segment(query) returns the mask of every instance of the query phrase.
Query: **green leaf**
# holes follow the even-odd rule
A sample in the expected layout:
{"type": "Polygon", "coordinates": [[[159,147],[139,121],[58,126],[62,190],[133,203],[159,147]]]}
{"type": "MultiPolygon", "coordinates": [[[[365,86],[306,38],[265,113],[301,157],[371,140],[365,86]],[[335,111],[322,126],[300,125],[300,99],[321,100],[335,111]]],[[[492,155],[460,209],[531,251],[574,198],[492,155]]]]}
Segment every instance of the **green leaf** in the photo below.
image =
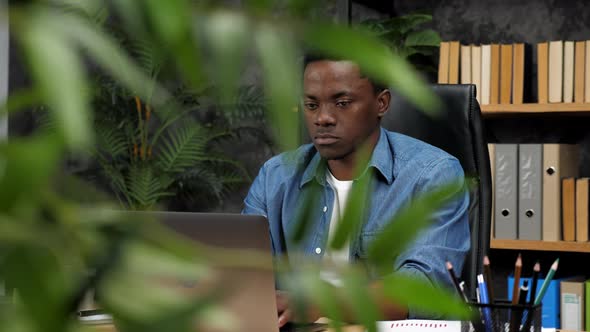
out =
{"type": "Polygon", "coordinates": [[[362,323],[362,325],[366,327],[368,332],[376,332],[376,322],[383,319],[381,316],[379,309],[369,290],[369,282],[363,274],[355,269],[349,269],[343,276],[343,286],[340,290],[348,296],[350,307],[353,311],[357,320],[362,323]]]}
{"type": "Polygon", "coordinates": [[[115,271],[107,279],[101,289],[100,296],[105,307],[115,313],[118,328],[147,331],[159,331],[173,326],[175,330],[184,331],[190,331],[196,314],[209,307],[218,300],[221,295],[220,289],[221,285],[214,281],[214,274],[205,266],[201,265],[190,259],[175,255],[163,248],[158,248],[145,243],[137,242],[128,244],[123,260],[115,271]],[[207,289],[194,289],[190,292],[186,292],[182,282],[207,284],[207,289]]]}
{"type": "Polygon", "coordinates": [[[0,106],[0,116],[5,116],[5,114],[10,114],[25,110],[42,104],[43,99],[43,95],[38,87],[36,88],[28,88],[16,90],[11,92],[7,98],[4,104],[0,106]]]}
{"type": "Polygon", "coordinates": [[[151,82],[150,77],[144,74],[140,68],[117,44],[109,35],[82,19],[69,15],[44,15],[41,19],[46,26],[54,28],[57,34],[64,36],[76,43],[88,51],[89,56],[105,69],[111,75],[144,100],[150,100],[155,106],[159,106],[169,99],[168,93],[162,88],[158,86],[154,88],[150,85],[146,85],[145,82],[151,82]]]}
{"type": "Polygon", "coordinates": [[[40,196],[43,190],[47,188],[49,182],[57,169],[58,163],[61,157],[61,144],[59,140],[52,136],[40,136],[23,139],[16,138],[0,143],[0,211],[4,211],[16,207],[19,200],[23,200],[27,202],[36,203],[40,196]]]}
{"type": "Polygon", "coordinates": [[[144,166],[132,165],[126,180],[128,191],[128,195],[139,204],[135,207],[142,210],[154,208],[152,207],[158,202],[161,197],[172,195],[165,190],[168,188],[163,188],[160,184],[159,178],[149,166],[144,166]]]}
{"type": "Polygon", "coordinates": [[[425,83],[415,72],[412,68],[403,58],[392,53],[387,46],[383,44],[375,37],[365,32],[335,25],[321,24],[308,24],[305,28],[304,42],[313,49],[326,55],[350,60],[356,62],[367,75],[390,86],[422,110],[431,114],[437,111],[440,104],[439,100],[425,83]]]}
{"type": "Polygon", "coordinates": [[[464,302],[455,294],[445,289],[434,287],[430,284],[426,284],[423,280],[398,273],[395,273],[383,279],[383,291],[385,296],[396,302],[417,308],[426,313],[433,313],[439,315],[454,317],[456,319],[462,319],[466,320],[470,318],[470,312],[464,302]]]}
{"type": "Polygon", "coordinates": [[[114,159],[129,153],[129,146],[127,141],[128,139],[124,132],[115,126],[107,124],[108,125],[101,125],[97,126],[96,130],[97,134],[97,145],[100,150],[105,151],[109,157],[114,159]]]}
{"type": "Polygon", "coordinates": [[[181,172],[194,166],[207,155],[206,150],[207,136],[204,130],[197,124],[189,122],[178,129],[169,132],[167,138],[162,140],[162,146],[159,152],[157,162],[162,171],[166,173],[176,173],[181,172]]]}
{"type": "Polygon", "coordinates": [[[339,295],[340,290],[328,283],[320,279],[316,271],[309,271],[301,273],[299,282],[292,285],[291,292],[296,298],[305,297],[299,300],[299,301],[303,310],[309,307],[304,303],[312,303],[316,305],[326,317],[330,317],[330,325],[336,332],[341,331],[345,321],[343,313],[342,303],[339,295]],[[304,297],[299,294],[304,292],[304,297]]]}
{"type": "Polygon", "coordinates": [[[416,46],[427,46],[438,47],[441,41],[440,35],[436,31],[429,29],[410,33],[407,37],[405,41],[405,46],[409,47],[416,46]]]}
{"type": "Polygon", "coordinates": [[[7,281],[17,289],[19,302],[23,304],[30,325],[34,326],[35,330],[63,331],[69,319],[65,311],[65,300],[71,288],[65,275],[63,267],[59,263],[59,259],[52,250],[41,250],[28,246],[23,248],[14,247],[5,258],[5,266],[3,270],[7,281]]]}
{"type": "Polygon", "coordinates": [[[301,94],[302,70],[297,64],[297,53],[292,36],[286,31],[277,30],[267,23],[262,23],[255,32],[256,46],[261,59],[263,69],[265,90],[270,99],[270,114],[276,135],[283,149],[292,149],[298,146],[300,141],[299,137],[298,116],[298,100],[301,94]]]}
{"type": "Polygon", "coordinates": [[[269,11],[274,3],[272,0],[246,0],[246,5],[255,12],[258,13],[265,13],[269,11]]]}
{"type": "Polygon", "coordinates": [[[100,165],[102,173],[104,174],[110,183],[115,194],[120,203],[124,205],[131,206],[133,202],[130,196],[129,190],[126,182],[125,177],[119,168],[111,164],[111,162],[107,160],[99,154],[97,154],[97,158],[100,165]]]}
{"type": "Polygon", "coordinates": [[[164,2],[157,0],[146,0],[145,4],[158,34],[159,34],[163,41],[170,45],[175,45],[180,40],[185,37],[188,31],[190,31],[191,9],[188,0],[168,0],[164,2]]]}
{"type": "Polygon", "coordinates": [[[321,191],[320,187],[313,187],[309,189],[311,192],[304,196],[304,200],[301,207],[298,209],[297,216],[295,219],[295,228],[292,239],[295,243],[299,243],[304,240],[311,230],[310,224],[311,226],[314,216],[313,211],[316,211],[317,204],[320,200],[321,195],[321,191]]]}
{"type": "Polygon", "coordinates": [[[81,60],[73,44],[69,41],[56,29],[51,25],[47,25],[44,17],[35,17],[24,26],[22,26],[22,41],[28,56],[34,79],[38,85],[43,98],[49,105],[60,127],[60,134],[64,137],[66,144],[73,148],[78,148],[88,146],[92,140],[90,117],[89,100],[86,89],[86,80],[81,60]],[[44,52],[39,52],[40,48],[44,52]]]}
{"type": "Polygon", "coordinates": [[[206,81],[201,67],[203,66],[204,62],[201,56],[199,41],[198,37],[200,32],[199,23],[207,17],[197,15],[193,10],[192,6],[195,3],[185,0],[174,0],[168,1],[150,0],[145,3],[147,11],[151,24],[155,29],[156,35],[159,39],[159,44],[163,44],[168,53],[173,56],[177,63],[179,71],[196,87],[200,87],[206,81]]]}
{"type": "Polygon", "coordinates": [[[212,60],[220,88],[219,92],[222,103],[227,103],[235,98],[241,74],[246,46],[250,43],[249,32],[251,29],[245,17],[234,12],[221,12],[210,15],[205,26],[208,42],[211,47],[212,55],[212,60]]]}
{"type": "Polygon", "coordinates": [[[355,236],[367,217],[366,212],[366,207],[370,205],[370,197],[373,175],[373,168],[367,166],[371,157],[372,151],[368,146],[364,145],[358,151],[357,165],[354,173],[356,177],[353,183],[353,190],[351,190],[345,210],[342,216],[330,245],[332,249],[341,249],[347,243],[351,236],[355,236]]]}
{"type": "Polygon", "coordinates": [[[7,246],[22,247],[28,246],[33,247],[39,247],[44,251],[50,249],[50,244],[43,235],[43,232],[38,229],[35,225],[31,225],[27,223],[20,222],[20,220],[6,215],[0,214],[0,242],[3,247],[7,246]]]}
{"type": "Polygon", "coordinates": [[[56,4],[59,9],[68,13],[82,14],[85,17],[95,23],[100,25],[105,22],[109,15],[107,5],[103,1],[97,0],[77,1],[79,0],[51,0],[50,2],[56,4]]]}
{"type": "Polygon", "coordinates": [[[121,17],[124,26],[129,34],[138,38],[144,39],[147,31],[144,15],[139,15],[142,11],[141,3],[136,1],[122,0],[113,0],[112,3],[116,10],[119,17],[121,17]]]}
{"type": "Polygon", "coordinates": [[[402,34],[405,34],[420,25],[424,23],[432,21],[432,15],[428,14],[417,13],[409,14],[393,18],[383,20],[382,23],[388,30],[393,30],[398,31],[402,34]]]}
{"type": "Polygon", "coordinates": [[[397,214],[391,221],[387,223],[383,230],[370,245],[368,253],[369,259],[378,263],[386,267],[391,264],[391,259],[395,257],[412,242],[419,233],[431,222],[433,214],[442,207],[463,192],[461,184],[455,183],[451,183],[441,186],[434,191],[427,192],[416,198],[404,209],[397,214]]]}
{"type": "Polygon", "coordinates": [[[370,197],[369,196],[372,174],[370,168],[367,173],[362,175],[354,181],[352,190],[350,192],[347,204],[344,213],[331,242],[330,247],[337,250],[343,248],[348,242],[352,234],[355,234],[357,230],[361,227],[363,222],[366,218],[366,206],[368,206],[370,197]]]}
{"type": "MultiPolygon", "coordinates": [[[[151,77],[154,82],[148,83],[153,85],[157,82],[157,78],[163,61],[160,49],[153,41],[144,39],[137,39],[129,42],[131,44],[130,46],[131,52],[139,65],[143,68],[144,72],[151,77]]],[[[149,99],[147,103],[149,104],[149,99]]]]}

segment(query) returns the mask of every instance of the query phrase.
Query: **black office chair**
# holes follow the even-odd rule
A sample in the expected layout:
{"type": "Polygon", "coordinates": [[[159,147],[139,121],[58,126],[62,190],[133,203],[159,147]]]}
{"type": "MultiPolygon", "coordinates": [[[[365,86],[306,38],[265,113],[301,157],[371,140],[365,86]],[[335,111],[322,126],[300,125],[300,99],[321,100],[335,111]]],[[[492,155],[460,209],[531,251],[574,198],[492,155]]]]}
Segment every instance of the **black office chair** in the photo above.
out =
{"type": "Polygon", "coordinates": [[[471,234],[471,249],[466,259],[461,278],[466,281],[469,287],[470,297],[475,298],[476,275],[483,270],[483,257],[489,251],[491,209],[492,199],[491,180],[489,156],[482,125],[480,108],[476,98],[476,90],[474,85],[433,85],[433,90],[441,99],[443,106],[439,117],[433,119],[418,110],[399,97],[393,95],[390,109],[382,121],[382,126],[388,130],[398,132],[421,140],[440,148],[457,158],[460,162],[466,175],[471,177],[475,183],[470,192],[469,219],[471,234]]]}

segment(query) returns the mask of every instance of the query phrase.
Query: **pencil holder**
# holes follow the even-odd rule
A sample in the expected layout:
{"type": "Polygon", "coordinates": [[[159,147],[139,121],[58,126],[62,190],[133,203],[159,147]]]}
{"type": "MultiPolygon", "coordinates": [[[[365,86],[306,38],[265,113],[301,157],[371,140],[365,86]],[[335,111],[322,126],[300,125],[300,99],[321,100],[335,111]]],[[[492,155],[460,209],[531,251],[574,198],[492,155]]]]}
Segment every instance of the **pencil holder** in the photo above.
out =
{"type": "Polygon", "coordinates": [[[475,327],[476,324],[472,322],[470,331],[483,332],[541,332],[542,312],[541,305],[513,305],[509,302],[505,301],[499,301],[493,304],[469,303],[470,307],[472,307],[481,320],[479,327],[475,327]]]}

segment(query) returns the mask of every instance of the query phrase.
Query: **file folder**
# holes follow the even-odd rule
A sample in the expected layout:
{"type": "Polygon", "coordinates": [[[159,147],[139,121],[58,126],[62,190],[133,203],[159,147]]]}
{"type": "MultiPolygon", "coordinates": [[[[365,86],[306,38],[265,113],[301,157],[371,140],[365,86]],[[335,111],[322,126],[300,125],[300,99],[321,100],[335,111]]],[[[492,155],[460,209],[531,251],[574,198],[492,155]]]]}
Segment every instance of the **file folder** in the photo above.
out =
{"type": "Polygon", "coordinates": [[[517,239],[518,193],[518,144],[497,144],[495,151],[495,206],[494,208],[495,238],[500,239],[517,239]]]}
{"type": "Polygon", "coordinates": [[[542,188],[543,148],[541,144],[521,144],[519,147],[519,170],[518,207],[519,211],[518,216],[518,238],[526,240],[542,240],[542,188]]]}

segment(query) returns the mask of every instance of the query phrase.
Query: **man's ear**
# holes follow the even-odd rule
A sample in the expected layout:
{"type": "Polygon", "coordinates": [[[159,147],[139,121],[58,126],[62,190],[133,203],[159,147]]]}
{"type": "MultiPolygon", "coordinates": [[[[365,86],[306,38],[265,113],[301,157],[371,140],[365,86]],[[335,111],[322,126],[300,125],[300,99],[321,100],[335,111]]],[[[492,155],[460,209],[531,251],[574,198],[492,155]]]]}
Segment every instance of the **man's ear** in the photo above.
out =
{"type": "Polygon", "coordinates": [[[382,90],[377,96],[378,110],[378,117],[381,118],[386,114],[389,109],[390,102],[391,98],[391,94],[389,90],[387,89],[382,90]]]}

